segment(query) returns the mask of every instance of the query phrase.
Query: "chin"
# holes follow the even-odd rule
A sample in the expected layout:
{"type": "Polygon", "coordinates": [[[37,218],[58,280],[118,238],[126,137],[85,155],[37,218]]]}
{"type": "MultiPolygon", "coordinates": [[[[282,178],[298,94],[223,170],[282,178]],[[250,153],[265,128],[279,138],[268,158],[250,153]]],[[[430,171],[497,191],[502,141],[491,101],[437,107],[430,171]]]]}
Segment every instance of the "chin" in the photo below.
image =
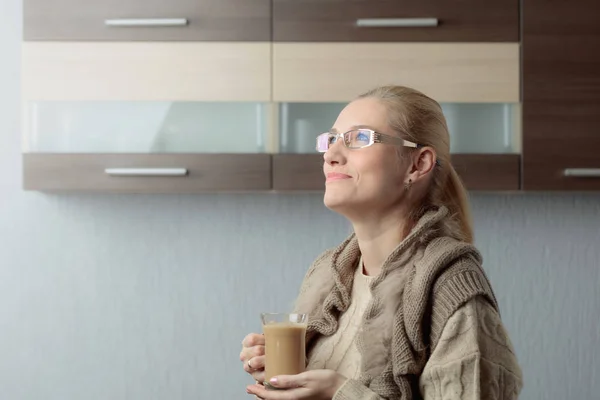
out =
{"type": "Polygon", "coordinates": [[[323,201],[325,206],[330,209],[334,211],[339,212],[351,206],[351,202],[349,199],[348,193],[344,193],[340,190],[335,190],[331,188],[326,188],[323,201]]]}

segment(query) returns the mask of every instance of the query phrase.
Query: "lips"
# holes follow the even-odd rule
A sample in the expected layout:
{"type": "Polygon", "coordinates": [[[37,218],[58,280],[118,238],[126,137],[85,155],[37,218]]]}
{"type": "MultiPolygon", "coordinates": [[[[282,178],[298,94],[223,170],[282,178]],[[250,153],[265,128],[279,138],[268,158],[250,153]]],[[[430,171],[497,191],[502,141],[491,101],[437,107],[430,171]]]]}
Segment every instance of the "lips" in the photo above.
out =
{"type": "Polygon", "coordinates": [[[332,172],[326,174],[326,180],[327,182],[341,180],[349,179],[353,178],[349,175],[341,173],[332,172]]]}

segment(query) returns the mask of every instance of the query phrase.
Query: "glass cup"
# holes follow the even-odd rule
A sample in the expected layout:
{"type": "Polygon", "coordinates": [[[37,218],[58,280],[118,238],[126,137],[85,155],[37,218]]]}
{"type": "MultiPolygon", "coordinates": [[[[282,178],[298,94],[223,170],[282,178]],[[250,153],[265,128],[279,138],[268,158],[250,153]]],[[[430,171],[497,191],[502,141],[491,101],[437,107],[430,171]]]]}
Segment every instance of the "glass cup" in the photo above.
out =
{"type": "Polygon", "coordinates": [[[274,389],[268,383],[271,378],[278,375],[295,375],[304,372],[306,367],[306,334],[308,314],[268,313],[262,313],[261,316],[263,332],[265,339],[265,388],[274,389]]]}

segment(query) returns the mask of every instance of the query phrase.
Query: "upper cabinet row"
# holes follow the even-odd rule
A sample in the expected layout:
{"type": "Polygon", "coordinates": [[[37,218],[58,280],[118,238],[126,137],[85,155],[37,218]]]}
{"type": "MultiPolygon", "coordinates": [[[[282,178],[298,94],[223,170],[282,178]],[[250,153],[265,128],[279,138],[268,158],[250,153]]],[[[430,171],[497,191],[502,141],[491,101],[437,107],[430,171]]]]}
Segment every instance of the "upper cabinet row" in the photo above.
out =
{"type": "Polygon", "coordinates": [[[430,0],[177,0],[117,0],[93,1],[63,0],[24,0],[24,39],[28,41],[262,41],[289,42],[300,41],[323,42],[378,42],[403,41],[420,42],[425,41],[448,42],[515,42],[519,40],[519,0],[489,0],[484,2],[477,0],[450,1],[430,0]]]}
{"type": "Polygon", "coordinates": [[[600,3],[590,0],[572,3],[537,0],[156,0],[24,0],[22,68],[24,188],[36,190],[85,190],[139,192],[191,192],[217,190],[323,190],[322,155],[315,153],[315,136],[329,129],[344,105],[363,92],[385,83],[412,86],[439,101],[448,124],[453,164],[469,190],[600,190],[600,3]]]}

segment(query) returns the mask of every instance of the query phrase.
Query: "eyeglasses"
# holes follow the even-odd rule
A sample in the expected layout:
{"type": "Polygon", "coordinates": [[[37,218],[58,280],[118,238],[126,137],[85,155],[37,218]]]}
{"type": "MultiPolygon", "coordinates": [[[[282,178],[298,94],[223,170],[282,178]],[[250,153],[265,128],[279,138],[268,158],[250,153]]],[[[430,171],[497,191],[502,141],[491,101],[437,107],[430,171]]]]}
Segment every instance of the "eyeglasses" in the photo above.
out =
{"type": "Polygon", "coordinates": [[[420,147],[416,143],[394,136],[383,134],[370,129],[362,128],[348,131],[344,133],[338,133],[328,132],[318,135],[316,142],[317,142],[316,149],[319,152],[325,152],[336,142],[338,138],[342,138],[345,146],[350,149],[358,149],[368,147],[376,143],[381,143],[402,146],[415,148],[420,147]]]}

